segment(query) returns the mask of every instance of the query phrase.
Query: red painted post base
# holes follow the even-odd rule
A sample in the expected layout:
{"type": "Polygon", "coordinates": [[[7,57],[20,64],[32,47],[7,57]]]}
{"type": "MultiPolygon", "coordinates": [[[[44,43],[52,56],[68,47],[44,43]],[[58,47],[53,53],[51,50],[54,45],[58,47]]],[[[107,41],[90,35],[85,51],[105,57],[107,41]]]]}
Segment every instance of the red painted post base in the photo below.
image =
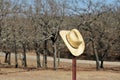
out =
{"type": "Polygon", "coordinates": [[[72,80],[76,80],[76,56],[73,56],[72,61],[72,80]]]}

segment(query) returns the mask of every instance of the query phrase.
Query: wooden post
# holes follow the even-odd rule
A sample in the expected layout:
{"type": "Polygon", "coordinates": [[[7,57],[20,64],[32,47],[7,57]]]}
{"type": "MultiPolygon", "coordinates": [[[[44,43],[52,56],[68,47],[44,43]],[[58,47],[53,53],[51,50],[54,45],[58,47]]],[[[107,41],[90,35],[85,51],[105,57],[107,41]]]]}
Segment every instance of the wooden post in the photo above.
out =
{"type": "Polygon", "coordinates": [[[72,61],[72,80],[76,80],[76,56],[73,56],[72,61]]]}

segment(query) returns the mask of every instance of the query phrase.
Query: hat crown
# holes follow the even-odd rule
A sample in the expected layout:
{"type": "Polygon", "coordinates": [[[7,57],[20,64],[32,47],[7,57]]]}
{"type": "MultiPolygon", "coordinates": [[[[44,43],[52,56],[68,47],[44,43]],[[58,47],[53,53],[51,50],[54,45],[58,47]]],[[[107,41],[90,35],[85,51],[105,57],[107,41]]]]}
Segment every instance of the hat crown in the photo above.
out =
{"type": "Polygon", "coordinates": [[[65,43],[67,47],[70,51],[72,55],[77,56],[81,55],[83,52],[85,48],[85,44],[82,36],[80,32],[76,29],[72,29],[71,31],[69,30],[62,30],[60,31],[60,35],[63,40],[65,43]]]}
{"type": "Polygon", "coordinates": [[[67,37],[66,36],[67,40],[72,47],[74,48],[78,48],[81,43],[82,43],[79,36],[80,36],[80,34],[78,30],[77,29],[73,29],[66,35],[67,37]]]}

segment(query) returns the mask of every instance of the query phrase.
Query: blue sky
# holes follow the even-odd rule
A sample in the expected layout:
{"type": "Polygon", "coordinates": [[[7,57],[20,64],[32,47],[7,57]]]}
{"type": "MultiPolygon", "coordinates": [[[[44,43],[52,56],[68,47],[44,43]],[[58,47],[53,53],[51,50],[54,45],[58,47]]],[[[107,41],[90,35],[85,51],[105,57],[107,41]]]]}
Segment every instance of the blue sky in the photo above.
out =
{"type": "Polygon", "coordinates": [[[106,3],[111,4],[116,0],[106,0],[106,3]]]}
{"type": "MultiPolygon", "coordinates": [[[[106,3],[107,4],[111,4],[116,0],[91,0],[95,2],[98,1],[102,1],[106,3]]],[[[34,0],[22,0],[20,1],[24,1],[29,4],[33,4],[34,2],[34,0]]],[[[73,0],[66,0],[70,2],[73,0]]],[[[79,1],[81,0],[77,0],[75,1],[79,1]]],[[[83,0],[85,1],[87,0],[83,0]]],[[[63,0],[61,0],[61,1],[62,1],[63,0]]]]}
{"type": "MultiPolygon", "coordinates": [[[[93,1],[93,3],[99,2],[98,1],[103,3],[104,4],[109,4],[107,5],[115,3],[116,0],[55,0],[60,3],[60,2],[65,1],[67,1],[67,5],[66,3],[67,7],[68,5],[72,8],[74,9],[75,7],[79,9],[80,8],[85,9],[89,8],[85,6],[87,6],[87,3],[83,3],[89,1],[93,1]],[[76,5],[77,5],[77,6],[76,7],[76,5]]],[[[33,7],[34,3],[34,0],[19,0],[19,2],[16,1],[18,0],[11,0],[17,2],[19,4],[23,2],[25,2],[25,5],[32,5],[33,7]]],[[[70,10],[66,11],[66,12],[70,13],[68,12],[74,12],[72,11],[68,11],[70,10]]],[[[99,6],[102,4],[99,4],[94,6],[98,7],[96,6],[100,5],[99,6]]],[[[98,10],[100,9],[99,7],[98,10]]],[[[43,1],[45,0],[41,0],[43,1]]],[[[23,5],[24,5],[24,4],[23,3],[23,5]]],[[[79,11],[79,10],[78,9],[78,11],[79,11]]],[[[80,11],[80,13],[81,13],[81,12],[80,11]]]]}
{"type": "MultiPolygon", "coordinates": [[[[91,1],[96,2],[96,1],[100,1],[106,4],[111,4],[117,0],[91,0],[91,1]]],[[[30,5],[34,4],[34,0],[19,0],[19,3],[21,3],[21,2],[25,2],[26,4],[30,4],[30,5]]],[[[78,2],[78,4],[81,4],[81,1],[87,1],[87,0],[64,0],[70,2],[72,6],[72,3],[74,3],[76,1],[78,2]]],[[[63,0],[56,0],[56,1],[63,1],[63,0]]],[[[17,0],[12,0],[12,1],[16,1],[17,2],[17,0]]],[[[88,0],[89,1],[89,0],[88,0]]]]}

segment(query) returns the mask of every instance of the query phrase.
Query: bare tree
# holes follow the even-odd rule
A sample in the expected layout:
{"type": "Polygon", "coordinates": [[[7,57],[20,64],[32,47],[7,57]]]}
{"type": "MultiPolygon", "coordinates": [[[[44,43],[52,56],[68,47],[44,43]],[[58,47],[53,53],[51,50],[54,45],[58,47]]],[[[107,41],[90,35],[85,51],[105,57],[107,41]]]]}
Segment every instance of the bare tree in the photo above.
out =
{"type": "MultiPolygon", "coordinates": [[[[110,44],[112,43],[107,43],[104,41],[109,41],[109,37],[108,39],[107,36],[106,27],[108,27],[107,21],[104,21],[107,19],[105,14],[109,14],[107,13],[110,12],[112,8],[107,6],[106,5],[104,2],[100,1],[93,2],[92,0],[83,0],[83,1],[81,0],[81,3],[85,4],[86,6],[82,8],[82,6],[76,6],[78,5],[78,1],[76,0],[75,3],[74,7],[70,8],[71,10],[75,11],[73,19],[74,18],[76,19],[72,22],[75,22],[72,24],[76,24],[73,26],[76,26],[79,30],[83,31],[82,30],[86,31],[87,34],[86,34],[89,39],[84,39],[89,41],[88,42],[88,44],[91,40],[94,56],[95,54],[96,60],[96,69],[98,69],[99,71],[100,67],[103,68],[103,64],[104,58],[108,55],[110,48],[110,44]],[[86,14],[82,14],[81,16],[81,12],[87,13],[86,14]],[[99,61],[99,59],[101,62],[101,67],[99,61]],[[102,49],[103,47],[104,45],[104,49],[102,49]],[[78,19],[76,18],[79,17],[78,19]],[[79,23],[78,21],[79,19],[79,23]]],[[[86,41],[86,45],[88,45],[87,43],[86,41]]]]}

